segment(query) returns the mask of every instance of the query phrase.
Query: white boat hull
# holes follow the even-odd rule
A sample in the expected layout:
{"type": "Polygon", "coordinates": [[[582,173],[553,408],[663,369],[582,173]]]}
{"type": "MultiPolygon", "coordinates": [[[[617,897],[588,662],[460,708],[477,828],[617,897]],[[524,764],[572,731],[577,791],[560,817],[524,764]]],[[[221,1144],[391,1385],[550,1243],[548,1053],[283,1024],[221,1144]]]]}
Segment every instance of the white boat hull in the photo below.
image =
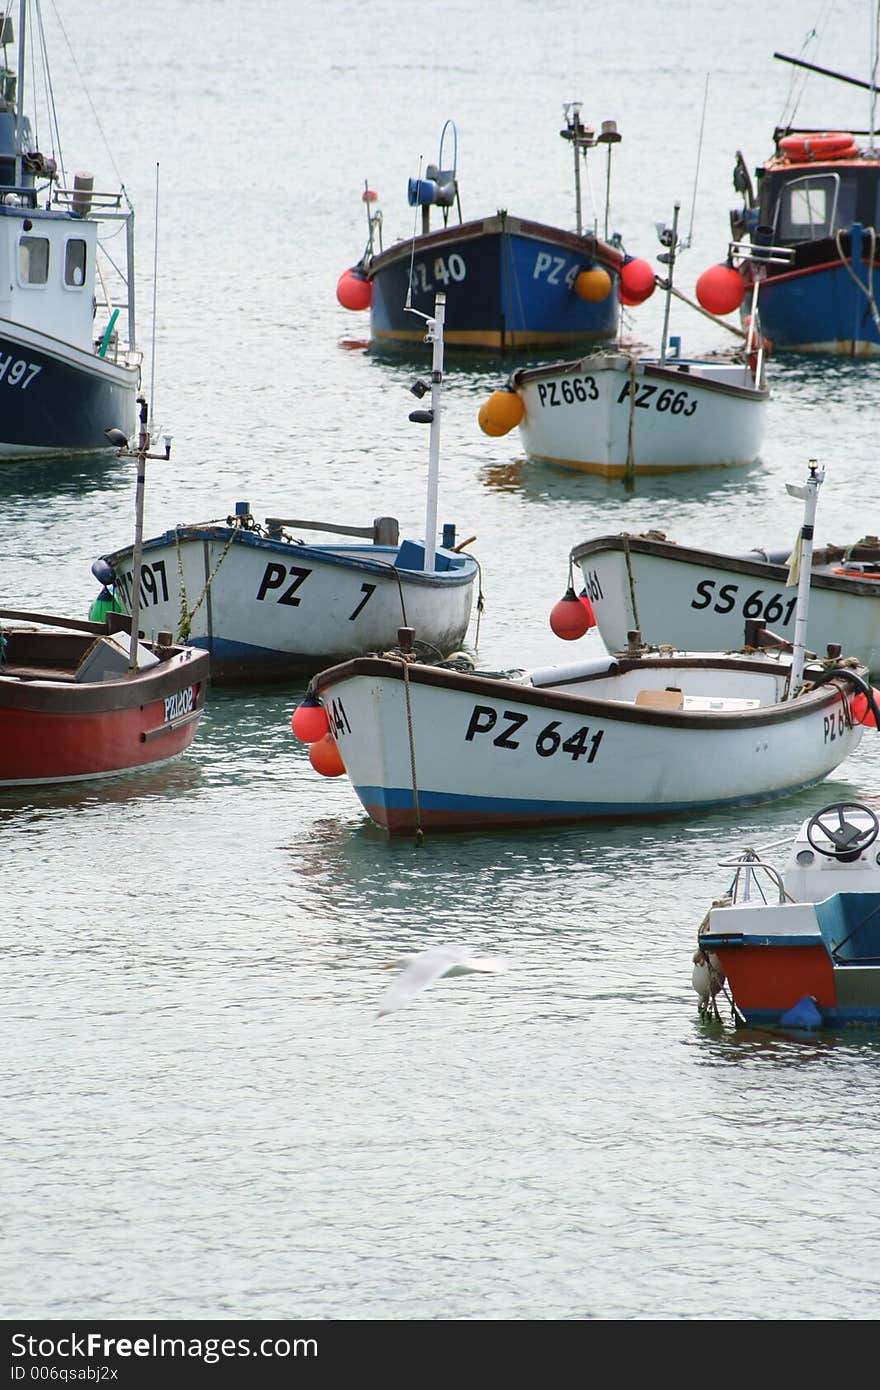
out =
{"type": "MultiPolygon", "coordinates": [[[[369,544],[307,546],[269,538],[234,526],[183,527],[144,543],[139,627],[148,635],[165,630],[210,654],[212,681],[216,684],[257,683],[308,676],[329,664],[369,651],[380,652],[397,645],[400,626],[413,627],[418,645],[428,660],[446,657],[460,647],[467,631],[478,570],[473,558],[438,548],[436,570],[426,573],[398,562],[406,547],[369,544]]],[[[115,592],[125,612],[131,613],[131,547],[106,556],[116,576],[115,592]]]]}
{"type": "Polygon", "coordinates": [[[535,460],[611,477],[659,473],[706,467],[750,464],[757,458],[763,438],[768,391],[756,385],[747,365],[726,362],[632,359],[624,355],[597,353],[577,361],[513,372],[511,384],[523,401],[524,414],[519,426],[527,454],[535,460]]]}
{"type": "Polygon", "coordinates": [[[787,664],[772,658],[657,658],[610,660],[540,673],[520,682],[473,675],[386,659],[361,659],[321,673],[312,684],[327,710],[331,729],[355,791],[372,819],[392,833],[545,824],[664,815],[746,804],[784,795],[822,779],[859,745],[863,727],[851,721],[847,694],[832,684],[780,704],[787,664]],[[682,690],[680,709],[663,708],[672,698],[671,685],[682,690]]]}
{"type": "MultiPolygon", "coordinates": [[[[797,587],[787,585],[788,566],[747,556],[731,556],[684,547],[649,537],[620,535],[597,538],[573,548],[572,559],[581,569],[603,642],[610,651],[623,651],[630,631],[639,630],[646,643],[666,643],[689,651],[737,648],[743,644],[746,620],[755,619],[789,641],[793,640],[797,587]]],[[[880,581],[835,573],[846,567],[841,558],[824,564],[818,551],[812,573],[806,645],[822,656],[829,643],[839,643],[843,652],[856,657],[873,672],[880,672],[880,581]]]]}

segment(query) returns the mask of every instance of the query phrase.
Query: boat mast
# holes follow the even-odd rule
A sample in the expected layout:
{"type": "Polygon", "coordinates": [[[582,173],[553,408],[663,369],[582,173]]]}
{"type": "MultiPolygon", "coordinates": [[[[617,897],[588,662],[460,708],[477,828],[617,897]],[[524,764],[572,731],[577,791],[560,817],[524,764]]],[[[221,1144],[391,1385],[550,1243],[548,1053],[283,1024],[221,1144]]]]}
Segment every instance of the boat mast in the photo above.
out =
{"type": "Polygon", "coordinates": [[[436,294],[434,318],[428,320],[426,337],[433,345],[431,384],[431,412],[424,554],[424,568],[426,572],[433,571],[435,564],[435,544],[437,529],[438,503],[441,393],[444,359],[445,292],[436,294]]]}
{"type": "Polygon", "coordinates": [[[804,500],[804,518],[793,559],[793,568],[797,566],[798,584],[795,617],[792,662],[787,699],[795,698],[801,690],[805,657],[807,622],[811,577],[815,519],[819,488],[824,479],[825,471],[819,468],[816,460],[809,460],[809,474],[805,486],[786,485],[787,492],[804,500]]]}
{"type": "Polygon", "coordinates": [[[678,244],[678,222],[681,204],[677,200],[674,204],[673,222],[670,234],[664,229],[661,239],[665,242],[671,234],[668,251],[659,258],[666,261],[668,268],[668,273],[666,281],[666,295],[661,342],[660,361],[662,365],[666,360],[670,312],[676,251],[678,244]]]}
{"type": "Polygon", "coordinates": [[[15,186],[21,188],[23,181],[22,155],[23,143],[25,48],[26,0],[19,0],[18,68],[16,98],[16,123],[15,186]]]}

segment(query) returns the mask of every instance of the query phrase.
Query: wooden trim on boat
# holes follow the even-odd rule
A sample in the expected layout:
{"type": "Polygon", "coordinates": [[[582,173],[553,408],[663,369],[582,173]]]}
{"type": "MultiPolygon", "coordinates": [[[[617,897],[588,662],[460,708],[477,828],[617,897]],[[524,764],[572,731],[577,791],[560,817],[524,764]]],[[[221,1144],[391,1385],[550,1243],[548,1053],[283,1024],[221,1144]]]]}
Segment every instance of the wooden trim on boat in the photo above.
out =
{"type": "MultiPolygon", "coordinates": [[[[603,696],[590,697],[554,687],[540,687],[508,679],[409,662],[407,676],[410,683],[437,687],[479,697],[484,696],[624,723],[656,724],[672,728],[707,728],[711,727],[746,728],[786,722],[801,717],[807,704],[819,709],[840,701],[842,691],[831,682],[794,700],[747,711],[690,712],[647,708],[603,696]]],[[[726,660],[708,657],[660,657],[655,661],[619,656],[610,661],[607,671],[583,676],[584,686],[608,676],[644,668],[656,683],[657,673],[708,668],[774,674],[766,661],[739,658],[726,660]]],[[[331,693],[333,688],[356,676],[403,680],[403,662],[379,657],[359,657],[322,671],[313,680],[309,689],[318,696],[331,693]]],[[[856,673],[867,679],[867,670],[859,665],[856,673]]],[[[809,679],[809,666],[804,675],[809,679]]]]}
{"type": "MultiPolygon", "coordinates": [[[[788,565],[741,555],[728,555],[628,533],[595,538],[572,547],[571,560],[577,564],[593,555],[614,551],[648,555],[702,568],[720,569],[784,584],[788,575],[788,565]]],[[[857,577],[827,574],[815,569],[816,564],[832,564],[838,559],[842,566],[847,559],[854,561],[877,558],[880,569],[880,550],[864,547],[865,552],[860,558],[858,545],[851,547],[820,547],[814,550],[811,587],[820,588],[878,599],[880,595],[880,580],[862,580],[857,577]]]]}

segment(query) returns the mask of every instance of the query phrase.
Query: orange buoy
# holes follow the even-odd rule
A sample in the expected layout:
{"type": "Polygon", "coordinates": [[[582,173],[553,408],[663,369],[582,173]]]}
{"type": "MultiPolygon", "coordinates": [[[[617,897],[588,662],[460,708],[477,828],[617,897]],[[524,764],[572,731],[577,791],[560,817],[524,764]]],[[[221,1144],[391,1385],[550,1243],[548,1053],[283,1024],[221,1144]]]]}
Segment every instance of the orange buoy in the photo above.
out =
{"type": "Polygon", "coordinates": [[[620,301],[626,305],[633,306],[646,301],[654,291],[656,282],[653,268],[646,259],[630,258],[625,260],[619,272],[620,288],[620,301]]]}
{"type": "Polygon", "coordinates": [[[327,777],[336,777],[344,774],[346,770],[333,735],[328,732],[320,739],[310,744],[309,749],[309,759],[314,769],[320,774],[327,777]]]}
{"type": "Polygon", "coordinates": [[[612,288],[612,280],[608,271],[600,267],[595,267],[580,271],[574,282],[574,288],[577,295],[585,301],[595,303],[604,301],[610,293],[612,288]]]}
{"type": "Polygon", "coordinates": [[[353,267],[343,272],[339,278],[336,288],[337,301],[344,307],[350,310],[363,310],[370,307],[372,295],[372,285],[363,272],[353,267]]]}
{"type": "Polygon", "coordinates": [[[478,422],[484,433],[493,437],[501,437],[521,422],[525,412],[521,397],[511,389],[495,390],[488,399],[480,408],[478,415],[478,422]]]}
{"type": "Polygon", "coordinates": [[[329,719],[326,710],[313,694],[307,694],[294,711],[291,720],[292,731],[299,740],[310,744],[324,737],[329,732],[329,719]]]}
{"type": "Polygon", "coordinates": [[[367,203],[378,201],[378,195],[377,191],[366,187],[361,196],[362,202],[367,203]]]}
{"type": "MultiPolygon", "coordinates": [[[[852,698],[850,705],[851,712],[855,721],[867,727],[876,727],[876,720],[866,695],[860,692],[852,698]]],[[[880,709],[880,690],[872,686],[872,694],[880,709]]]]}
{"type": "Polygon", "coordinates": [[[696,296],[700,305],[708,312],[718,316],[736,311],[742,303],[745,293],[745,283],[739,272],[728,262],[710,267],[701,274],[696,283],[696,296]]]}
{"type": "Polygon", "coordinates": [[[563,597],[552,608],[549,618],[550,627],[557,636],[564,640],[575,640],[585,634],[591,625],[590,614],[570,586],[563,597]]]}
{"type": "Polygon", "coordinates": [[[858,153],[858,147],[851,132],[818,132],[813,134],[797,134],[786,136],[779,141],[779,148],[792,162],[809,161],[820,159],[847,158],[858,153]]]}
{"type": "Polygon", "coordinates": [[[585,588],[580,591],[578,598],[586,612],[588,617],[588,630],[593,627],[597,626],[594,610],[589,596],[585,588]]]}

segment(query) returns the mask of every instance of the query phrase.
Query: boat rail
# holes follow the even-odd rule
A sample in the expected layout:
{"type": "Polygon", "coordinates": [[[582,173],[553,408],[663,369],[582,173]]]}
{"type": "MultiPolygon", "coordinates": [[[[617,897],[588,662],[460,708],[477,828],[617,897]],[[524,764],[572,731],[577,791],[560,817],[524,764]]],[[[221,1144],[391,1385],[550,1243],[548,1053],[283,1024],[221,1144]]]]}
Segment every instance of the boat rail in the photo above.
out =
{"type": "MultiPolygon", "coordinates": [[[[762,851],[747,849],[737,859],[718,861],[720,867],[732,867],[736,870],[727,894],[731,905],[752,900],[752,887],[766,901],[764,891],[757,873],[761,870],[778,895],[778,903],[796,901],[785,888],[781,873],[773,866],[760,858],[762,851]]],[[[780,841],[776,844],[781,844],[786,842],[780,841]]]]}

